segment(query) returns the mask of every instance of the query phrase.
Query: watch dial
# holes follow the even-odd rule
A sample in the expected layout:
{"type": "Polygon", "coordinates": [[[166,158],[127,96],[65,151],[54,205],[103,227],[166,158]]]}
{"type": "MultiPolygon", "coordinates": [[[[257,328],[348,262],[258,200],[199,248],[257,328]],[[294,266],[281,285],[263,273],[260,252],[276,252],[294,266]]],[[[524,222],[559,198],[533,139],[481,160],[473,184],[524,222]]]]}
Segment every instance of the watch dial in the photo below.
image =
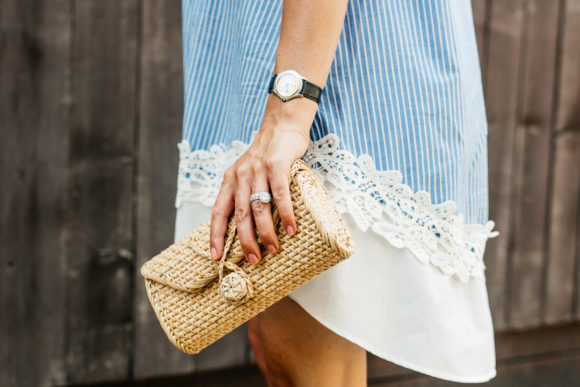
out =
{"type": "Polygon", "coordinates": [[[276,88],[279,94],[285,97],[291,96],[296,93],[299,89],[300,83],[300,79],[291,73],[281,74],[278,79],[276,88]]]}

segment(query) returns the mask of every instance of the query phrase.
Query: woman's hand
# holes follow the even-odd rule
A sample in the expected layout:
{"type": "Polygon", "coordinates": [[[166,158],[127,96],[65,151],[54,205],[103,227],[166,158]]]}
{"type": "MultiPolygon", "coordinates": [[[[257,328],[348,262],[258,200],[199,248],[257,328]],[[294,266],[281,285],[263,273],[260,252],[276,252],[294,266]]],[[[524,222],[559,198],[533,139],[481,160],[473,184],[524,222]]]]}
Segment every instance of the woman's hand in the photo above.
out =
{"type": "Polygon", "coordinates": [[[223,250],[224,240],[229,215],[235,209],[235,220],[242,250],[250,263],[257,264],[261,258],[260,250],[255,233],[255,226],[261,240],[270,253],[278,251],[279,245],[272,218],[271,203],[263,203],[256,199],[250,205],[250,194],[258,192],[271,192],[274,201],[287,234],[292,235],[296,232],[296,224],[289,189],[289,173],[291,164],[306,152],[310,139],[309,132],[318,106],[316,102],[302,97],[283,102],[273,94],[269,94],[267,103],[266,112],[259,131],[249,148],[225,171],[222,183],[212,210],[210,232],[210,253],[213,260],[220,259],[223,250]]]}
{"type": "MultiPolygon", "coordinates": [[[[254,231],[257,226],[259,237],[269,251],[276,252],[279,247],[272,220],[271,203],[249,202],[251,193],[270,191],[287,234],[292,235],[297,231],[289,189],[289,169],[294,160],[301,157],[308,148],[309,134],[318,106],[316,102],[304,97],[295,98],[283,103],[275,94],[269,93],[267,101],[265,115],[258,133],[248,150],[226,171],[212,211],[210,233],[210,253],[213,259],[219,259],[222,254],[228,218],[235,206],[235,219],[242,250],[249,261],[254,264],[262,258],[254,231]]],[[[273,74],[293,68],[311,82],[324,89],[343,26],[348,0],[322,0],[314,2],[307,0],[284,1],[279,42],[273,74]]]]}

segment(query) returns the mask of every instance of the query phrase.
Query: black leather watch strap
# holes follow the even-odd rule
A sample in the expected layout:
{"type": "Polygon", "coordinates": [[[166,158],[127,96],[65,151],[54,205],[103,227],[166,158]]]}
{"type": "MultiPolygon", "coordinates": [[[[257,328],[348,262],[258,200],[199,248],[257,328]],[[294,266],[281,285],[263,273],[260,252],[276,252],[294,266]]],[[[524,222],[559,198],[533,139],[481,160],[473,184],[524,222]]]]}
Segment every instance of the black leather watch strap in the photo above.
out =
{"type": "MultiPolygon", "coordinates": [[[[302,79],[302,89],[297,93],[318,103],[319,103],[321,93],[322,89],[314,84],[310,82],[305,79],[302,79]]],[[[277,75],[278,74],[274,74],[270,80],[268,88],[268,93],[274,92],[274,86],[277,75]]]]}
{"type": "Polygon", "coordinates": [[[306,97],[313,100],[318,103],[320,99],[321,92],[321,88],[308,81],[304,79],[303,82],[303,87],[300,93],[305,97],[306,97]]]}
{"type": "Polygon", "coordinates": [[[273,75],[270,81],[268,89],[268,93],[272,92],[273,90],[276,77],[276,75],[273,75]]]}

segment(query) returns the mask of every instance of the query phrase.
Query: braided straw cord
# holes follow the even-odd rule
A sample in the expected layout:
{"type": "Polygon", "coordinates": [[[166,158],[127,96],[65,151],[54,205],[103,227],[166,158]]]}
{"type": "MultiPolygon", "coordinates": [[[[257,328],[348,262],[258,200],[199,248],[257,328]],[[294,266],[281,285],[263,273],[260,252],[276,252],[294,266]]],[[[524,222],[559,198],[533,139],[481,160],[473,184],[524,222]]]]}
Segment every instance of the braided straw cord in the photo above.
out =
{"type": "Polygon", "coordinates": [[[244,257],[237,234],[233,214],[230,215],[222,258],[217,262],[209,258],[209,219],[188,234],[148,261],[141,268],[149,300],[164,331],[172,343],[185,353],[195,354],[321,273],[350,256],[354,250],[354,243],[329,194],[312,169],[300,158],[291,165],[290,176],[290,191],[297,227],[296,233],[291,236],[286,234],[280,221],[277,209],[273,205],[273,219],[280,247],[276,254],[269,253],[258,238],[262,257],[261,261],[255,265],[250,264],[244,257]],[[224,275],[224,269],[230,270],[229,274],[224,275]]]}

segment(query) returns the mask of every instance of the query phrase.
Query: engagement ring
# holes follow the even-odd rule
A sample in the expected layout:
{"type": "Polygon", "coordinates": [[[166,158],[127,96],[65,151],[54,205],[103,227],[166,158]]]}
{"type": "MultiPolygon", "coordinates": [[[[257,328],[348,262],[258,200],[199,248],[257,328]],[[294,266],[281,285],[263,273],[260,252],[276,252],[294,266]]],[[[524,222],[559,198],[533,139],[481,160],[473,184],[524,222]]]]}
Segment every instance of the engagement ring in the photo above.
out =
{"type": "Polygon", "coordinates": [[[272,201],[272,197],[270,193],[268,192],[256,192],[258,193],[251,194],[250,197],[250,203],[254,201],[255,200],[259,200],[263,203],[268,203],[272,201]]]}

